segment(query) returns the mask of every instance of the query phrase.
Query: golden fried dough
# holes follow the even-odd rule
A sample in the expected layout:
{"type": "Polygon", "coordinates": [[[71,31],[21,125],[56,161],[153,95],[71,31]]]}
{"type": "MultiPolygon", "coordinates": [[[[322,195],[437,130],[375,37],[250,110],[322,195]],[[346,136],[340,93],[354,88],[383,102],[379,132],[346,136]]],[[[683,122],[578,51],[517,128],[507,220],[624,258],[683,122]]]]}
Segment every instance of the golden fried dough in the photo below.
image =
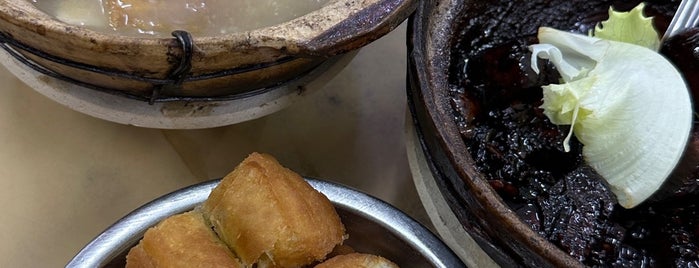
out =
{"type": "Polygon", "coordinates": [[[151,257],[145,251],[140,242],[138,245],[132,248],[129,252],[127,256],[127,260],[126,267],[131,268],[155,268],[156,266],[153,261],[151,257]]]}
{"type": "Polygon", "coordinates": [[[366,267],[393,268],[398,266],[387,260],[377,256],[354,253],[353,249],[342,244],[347,237],[344,226],[331,202],[296,173],[282,166],[270,155],[253,153],[244,160],[214,188],[206,201],[193,211],[170,217],[148,230],[138,245],[132,248],[127,256],[127,267],[285,267],[310,267],[319,263],[318,267],[366,267]]]}
{"type": "Polygon", "coordinates": [[[223,242],[219,239],[206,222],[201,213],[197,211],[192,211],[185,213],[171,216],[148,230],[138,245],[132,248],[128,254],[126,267],[227,267],[242,267],[234,255],[223,242]]]}
{"type": "Polygon", "coordinates": [[[396,264],[382,257],[374,255],[369,254],[357,253],[349,253],[351,254],[339,255],[329,259],[322,263],[315,266],[315,268],[399,268],[396,264]]]}
{"type": "Polygon", "coordinates": [[[244,265],[251,265],[255,263],[279,267],[300,267],[321,260],[346,238],[344,226],[330,201],[325,196],[314,189],[296,173],[283,167],[271,156],[263,154],[253,153],[237,166],[233,172],[226,176],[212,192],[202,209],[221,239],[232,248],[244,265]]]}

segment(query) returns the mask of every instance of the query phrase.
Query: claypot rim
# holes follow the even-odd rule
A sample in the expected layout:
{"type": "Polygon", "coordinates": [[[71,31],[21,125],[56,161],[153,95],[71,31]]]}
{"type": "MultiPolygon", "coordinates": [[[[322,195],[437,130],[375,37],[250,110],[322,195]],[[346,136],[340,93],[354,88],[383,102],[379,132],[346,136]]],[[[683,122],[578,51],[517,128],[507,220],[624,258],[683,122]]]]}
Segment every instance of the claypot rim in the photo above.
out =
{"type": "MultiPolygon", "coordinates": [[[[374,41],[394,29],[414,11],[419,1],[413,0],[329,0],[324,6],[296,18],[277,24],[250,30],[220,35],[210,35],[194,36],[193,40],[198,48],[214,48],[224,46],[228,48],[240,48],[246,50],[268,47],[281,50],[290,55],[330,57],[356,49],[374,41]],[[371,23],[351,23],[356,19],[371,19],[371,23]],[[343,14],[329,14],[333,10],[340,7],[343,14]],[[367,12],[377,12],[381,14],[362,14],[367,8],[372,8],[367,12]],[[295,30],[296,36],[288,34],[288,30],[295,30]],[[356,26],[349,29],[340,29],[344,26],[356,26]]],[[[24,28],[39,29],[58,36],[63,36],[96,44],[106,44],[118,46],[134,46],[143,47],[150,46],[163,47],[171,44],[173,37],[127,36],[100,32],[58,20],[40,10],[26,0],[7,0],[0,3],[0,16],[5,15],[11,22],[20,24],[24,28]],[[28,15],[16,17],[9,13],[18,11],[28,15]]]]}
{"type": "MultiPolygon", "coordinates": [[[[505,224],[516,239],[528,246],[531,251],[552,265],[559,267],[583,267],[580,263],[540,235],[527,225],[520,218],[503,200],[476,169],[473,158],[466,152],[467,148],[459,133],[456,123],[453,119],[453,108],[447,95],[448,81],[448,68],[450,60],[451,43],[455,36],[456,27],[454,22],[463,11],[468,0],[423,0],[414,15],[413,29],[408,33],[408,40],[414,44],[415,48],[410,55],[414,60],[415,65],[410,69],[416,77],[419,97],[423,99],[426,112],[428,117],[435,125],[437,139],[452,166],[460,178],[468,187],[474,198],[489,212],[493,213],[491,220],[485,219],[477,219],[486,224],[505,224]]],[[[468,209],[464,203],[458,209],[468,209]]],[[[443,194],[450,194],[445,191],[441,190],[443,194]]]]}

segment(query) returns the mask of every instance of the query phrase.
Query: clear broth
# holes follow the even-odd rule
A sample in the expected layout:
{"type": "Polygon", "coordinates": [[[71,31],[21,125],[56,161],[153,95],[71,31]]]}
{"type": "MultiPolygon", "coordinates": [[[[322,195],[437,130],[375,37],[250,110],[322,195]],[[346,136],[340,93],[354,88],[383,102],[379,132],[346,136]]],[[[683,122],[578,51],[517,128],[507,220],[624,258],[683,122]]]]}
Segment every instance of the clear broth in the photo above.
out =
{"type": "Polygon", "coordinates": [[[39,9],[64,22],[103,32],[132,36],[169,36],[173,30],[186,30],[194,35],[213,36],[256,29],[271,26],[297,18],[320,8],[330,0],[60,0],[29,0],[39,9]]]}

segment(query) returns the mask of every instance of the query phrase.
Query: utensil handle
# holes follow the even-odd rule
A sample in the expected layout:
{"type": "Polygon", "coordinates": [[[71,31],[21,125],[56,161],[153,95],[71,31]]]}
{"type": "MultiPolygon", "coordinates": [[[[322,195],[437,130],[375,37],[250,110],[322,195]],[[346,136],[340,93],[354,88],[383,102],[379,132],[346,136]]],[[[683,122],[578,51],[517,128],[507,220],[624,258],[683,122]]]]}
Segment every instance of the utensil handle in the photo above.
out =
{"type": "Polygon", "coordinates": [[[662,40],[665,40],[671,36],[684,29],[694,27],[699,21],[699,0],[682,0],[665,33],[662,38],[662,40]]]}

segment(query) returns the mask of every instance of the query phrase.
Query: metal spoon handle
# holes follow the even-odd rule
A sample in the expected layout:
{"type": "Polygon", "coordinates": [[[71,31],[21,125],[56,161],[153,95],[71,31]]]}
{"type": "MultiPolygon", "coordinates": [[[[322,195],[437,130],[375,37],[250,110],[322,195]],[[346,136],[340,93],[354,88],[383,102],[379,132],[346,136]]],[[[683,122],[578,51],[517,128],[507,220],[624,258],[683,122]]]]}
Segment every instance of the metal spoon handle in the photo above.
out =
{"type": "Polygon", "coordinates": [[[693,27],[699,23],[699,0],[682,0],[665,33],[662,38],[663,41],[678,32],[686,28],[693,27]]]}

